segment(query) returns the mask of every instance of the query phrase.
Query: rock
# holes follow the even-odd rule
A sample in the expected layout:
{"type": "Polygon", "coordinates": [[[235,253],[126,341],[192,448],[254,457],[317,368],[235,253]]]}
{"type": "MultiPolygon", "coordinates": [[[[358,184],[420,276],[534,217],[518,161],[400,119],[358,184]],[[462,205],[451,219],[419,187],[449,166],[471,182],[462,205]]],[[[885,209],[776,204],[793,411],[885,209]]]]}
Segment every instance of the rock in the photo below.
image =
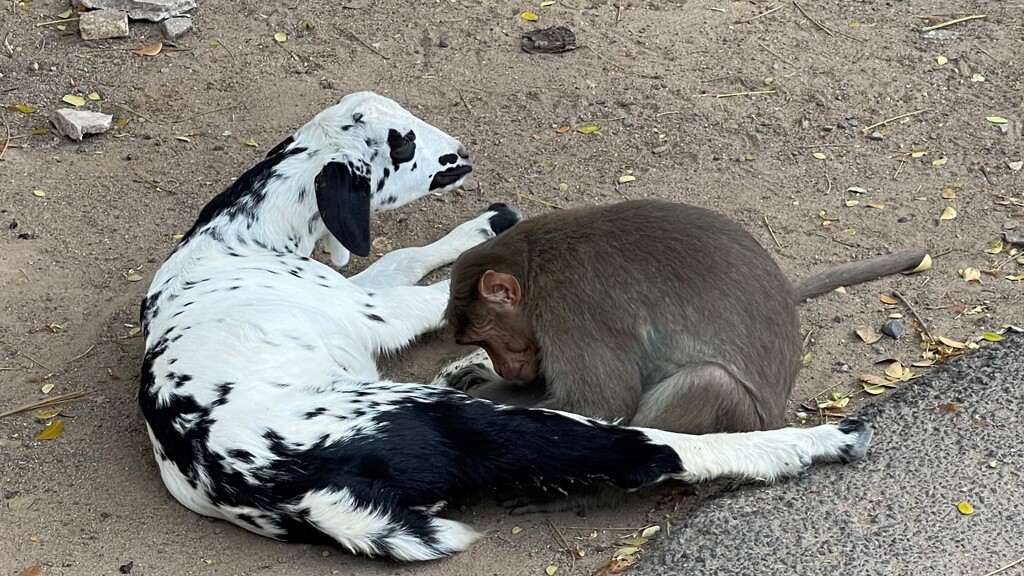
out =
{"type": "Polygon", "coordinates": [[[670,147],[669,145],[664,145],[657,147],[652,150],[652,153],[656,155],[660,155],[664,154],[669,151],[670,147]]]}
{"type": "Polygon", "coordinates": [[[1024,246],[1024,232],[1018,231],[1007,231],[1003,234],[1005,242],[1022,246],[1024,246]]]}
{"type": "Polygon", "coordinates": [[[105,39],[127,37],[129,33],[128,24],[128,15],[125,11],[113,9],[106,9],[83,13],[80,17],[79,28],[81,39],[88,40],[105,39]]]}
{"type": "Polygon", "coordinates": [[[475,179],[471,177],[467,177],[461,186],[462,190],[469,192],[475,191],[479,189],[479,183],[475,179]]]}
{"type": "Polygon", "coordinates": [[[897,340],[903,336],[906,330],[904,323],[897,319],[889,319],[880,327],[880,332],[896,340],[897,340]]]}
{"type": "Polygon", "coordinates": [[[191,30],[192,28],[192,22],[191,18],[181,17],[176,17],[165,20],[161,26],[161,30],[165,38],[169,40],[175,40],[191,30]]]}
{"type": "Polygon", "coordinates": [[[446,48],[450,47],[450,41],[445,37],[441,37],[438,41],[438,47],[442,48],[446,48]]]}
{"type": "Polygon", "coordinates": [[[867,137],[872,140],[879,141],[883,140],[883,135],[878,131],[874,131],[867,137]]]}
{"type": "Polygon", "coordinates": [[[196,7],[196,0],[72,0],[72,4],[76,7],[97,10],[113,9],[126,11],[131,19],[159,22],[184,13],[196,7]]]}
{"type": "Polygon", "coordinates": [[[51,113],[50,120],[59,132],[69,138],[79,141],[87,134],[97,134],[105,132],[112,127],[112,115],[88,111],[62,108],[51,113]]]}
{"type": "Polygon", "coordinates": [[[1007,163],[1008,168],[1013,171],[1020,171],[1024,166],[1024,161],[1012,161],[1007,163]]]}

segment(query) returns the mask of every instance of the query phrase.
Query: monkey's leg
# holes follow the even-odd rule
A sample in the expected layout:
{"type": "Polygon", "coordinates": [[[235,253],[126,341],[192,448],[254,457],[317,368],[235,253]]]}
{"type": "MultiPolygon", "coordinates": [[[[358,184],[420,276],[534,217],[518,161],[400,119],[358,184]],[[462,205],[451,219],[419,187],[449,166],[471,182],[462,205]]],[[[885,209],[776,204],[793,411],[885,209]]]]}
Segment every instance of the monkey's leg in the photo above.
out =
{"type": "Polygon", "coordinates": [[[493,204],[481,215],[458,226],[440,240],[426,246],[403,248],[387,253],[360,273],[349,279],[364,289],[377,289],[396,286],[412,286],[431,271],[451,263],[463,252],[495,236],[521,220],[519,214],[504,204],[493,204]]]}
{"type": "Polygon", "coordinates": [[[722,365],[709,362],[684,366],[671,376],[661,381],[645,392],[630,425],[690,434],[703,434],[719,432],[743,432],[780,427],[783,423],[781,414],[768,414],[763,406],[766,399],[759,398],[754,388],[746,384],[722,365]]]}

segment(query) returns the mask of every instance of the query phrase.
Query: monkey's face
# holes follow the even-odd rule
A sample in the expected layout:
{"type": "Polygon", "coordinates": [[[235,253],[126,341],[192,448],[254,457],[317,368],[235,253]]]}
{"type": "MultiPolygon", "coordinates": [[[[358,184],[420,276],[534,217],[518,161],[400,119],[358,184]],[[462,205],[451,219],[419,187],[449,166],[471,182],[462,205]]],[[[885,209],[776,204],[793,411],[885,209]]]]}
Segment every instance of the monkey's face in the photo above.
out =
{"type": "Polygon", "coordinates": [[[456,334],[456,341],[462,344],[477,345],[485,350],[493,363],[496,372],[503,378],[507,380],[528,382],[540,377],[540,367],[541,351],[533,333],[531,324],[523,311],[517,307],[506,306],[486,301],[477,301],[468,315],[467,321],[456,334]]]}

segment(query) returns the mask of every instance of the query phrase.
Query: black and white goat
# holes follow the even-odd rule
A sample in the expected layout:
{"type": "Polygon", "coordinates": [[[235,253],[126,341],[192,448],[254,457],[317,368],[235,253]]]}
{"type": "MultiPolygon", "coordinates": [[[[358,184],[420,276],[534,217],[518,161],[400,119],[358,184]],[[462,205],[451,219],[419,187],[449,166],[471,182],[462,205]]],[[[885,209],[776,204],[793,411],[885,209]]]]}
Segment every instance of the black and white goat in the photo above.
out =
{"type": "Polygon", "coordinates": [[[225,519],[256,533],[282,540],[337,543],[352,552],[410,561],[433,559],[466,549],[481,535],[465,524],[435,516],[448,500],[465,496],[507,493],[520,487],[560,489],[572,483],[607,482],[630,490],[670,479],[695,482],[726,476],[769,481],[797,473],[815,461],[848,461],[865,455],[872,431],[855,420],[813,428],[699,437],[620,427],[563,413],[496,406],[450,389],[381,380],[374,360],[377,354],[402,348],[418,336],[441,326],[449,284],[415,285],[425,274],[518,221],[516,213],[498,204],[431,245],[394,251],[350,279],[309,257],[317,240],[330,233],[335,263],[368,253],[370,215],[458,185],[472,169],[467,151],[459,142],[384,97],[364,92],[349,95],[311,120],[212,201],[156,274],[141,308],[146,340],[139,399],[163,481],[174,498],[198,514],[225,519]]]}

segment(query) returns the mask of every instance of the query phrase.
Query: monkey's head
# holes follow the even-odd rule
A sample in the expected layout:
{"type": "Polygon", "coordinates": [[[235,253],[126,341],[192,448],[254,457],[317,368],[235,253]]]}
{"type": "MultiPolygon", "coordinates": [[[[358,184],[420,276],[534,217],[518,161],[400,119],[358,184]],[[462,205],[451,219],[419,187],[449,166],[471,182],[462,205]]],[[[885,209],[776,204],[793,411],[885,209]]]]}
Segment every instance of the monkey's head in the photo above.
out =
{"type": "Polygon", "coordinates": [[[515,275],[488,267],[488,259],[493,266],[488,242],[465,254],[452,267],[451,295],[445,317],[454,330],[456,341],[461,344],[479,346],[487,352],[498,374],[507,380],[529,382],[539,377],[541,352],[534,333],[533,324],[523,305],[523,288],[515,275]]]}

